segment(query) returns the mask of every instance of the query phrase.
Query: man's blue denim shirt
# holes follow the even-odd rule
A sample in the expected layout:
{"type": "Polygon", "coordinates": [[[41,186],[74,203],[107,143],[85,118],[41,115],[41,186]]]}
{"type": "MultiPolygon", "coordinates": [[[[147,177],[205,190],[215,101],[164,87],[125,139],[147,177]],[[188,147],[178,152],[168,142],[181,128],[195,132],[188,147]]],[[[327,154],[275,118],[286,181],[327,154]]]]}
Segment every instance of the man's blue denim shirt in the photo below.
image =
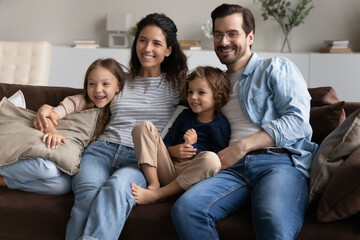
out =
{"type": "Polygon", "coordinates": [[[276,147],[284,148],[293,153],[292,158],[295,167],[305,174],[308,178],[312,159],[318,146],[316,143],[311,142],[312,130],[309,120],[310,114],[310,97],[305,80],[295,64],[285,58],[277,57],[264,59],[258,57],[254,52],[252,56],[239,80],[239,84],[240,88],[238,98],[243,114],[254,123],[258,125],[272,137],[276,143],[276,147]]]}

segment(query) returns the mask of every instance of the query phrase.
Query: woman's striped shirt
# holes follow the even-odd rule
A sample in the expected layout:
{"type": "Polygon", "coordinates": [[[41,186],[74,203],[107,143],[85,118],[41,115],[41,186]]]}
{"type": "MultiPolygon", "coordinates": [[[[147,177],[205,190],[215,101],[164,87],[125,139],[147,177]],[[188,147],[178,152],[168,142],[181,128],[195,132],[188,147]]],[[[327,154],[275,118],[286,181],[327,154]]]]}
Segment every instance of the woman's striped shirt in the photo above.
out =
{"type": "Polygon", "coordinates": [[[98,139],[119,144],[130,147],[133,147],[131,132],[134,126],[146,120],[151,121],[160,132],[167,123],[172,115],[180,99],[180,95],[177,89],[173,89],[170,82],[166,80],[165,75],[163,74],[158,77],[152,77],[148,78],[140,77],[136,77],[134,86],[127,75],[124,87],[121,93],[114,98],[110,105],[110,109],[111,115],[110,120],[106,127],[104,132],[98,139]]]}

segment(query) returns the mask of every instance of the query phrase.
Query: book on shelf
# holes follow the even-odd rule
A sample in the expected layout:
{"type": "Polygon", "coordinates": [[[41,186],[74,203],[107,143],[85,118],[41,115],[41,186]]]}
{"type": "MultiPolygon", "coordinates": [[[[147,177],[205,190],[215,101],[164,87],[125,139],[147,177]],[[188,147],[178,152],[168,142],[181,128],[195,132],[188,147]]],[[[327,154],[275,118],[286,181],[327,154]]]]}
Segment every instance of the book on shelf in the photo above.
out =
{"type": "Polygon", "coordinates": [[[348,53],[352,52],[351,48],[323,48],[319,50],[321,51],[319,52],[324,53],[348,53]]]}
{"type": "Polygon", "coordinates": [[[90,49],[94,48],[98,48],[100,46],[97,44],[93,44],[91,45],[73,45],[74,48],[90,48],[90,49]]]}
{"type": "Polygon", "coordinates": [[[197,46],[200,45],[201,41],[197,40],[178,40],[179,44],[182,45],[193,45],[197,46]]]}
{"type": "Polygon", "coordinates": [[[95,40],[75,40],[74,43],[73,47],[76,48],[95,48],[99,47],[99,43],[98,45],[95,40]]]}
{"type": "Polygon", "coordinates": [[[201,50],[202,48],[200,44],[200,41],[198,40],[178,40],[180,46],[182,50],[201,50]]]}
{"type": "Polygon", "coordinates": [[[184,45],[180,45],[181,49],[184,50],[202,50],[202,47],[200,46],[194,46],[184,45]]]}
{"type": "Polygon", "coordinates": [[[74,40],[74,43],[77,44],[96,44],[96,41],[94,40],[74,40]]]}
{"type": "Polygon", "coordinates": [[[348,48],[349,41],[347,40],[325,40],[324,43],[326,44],[327,48],[340,49],[344,49],[348,48]]]}

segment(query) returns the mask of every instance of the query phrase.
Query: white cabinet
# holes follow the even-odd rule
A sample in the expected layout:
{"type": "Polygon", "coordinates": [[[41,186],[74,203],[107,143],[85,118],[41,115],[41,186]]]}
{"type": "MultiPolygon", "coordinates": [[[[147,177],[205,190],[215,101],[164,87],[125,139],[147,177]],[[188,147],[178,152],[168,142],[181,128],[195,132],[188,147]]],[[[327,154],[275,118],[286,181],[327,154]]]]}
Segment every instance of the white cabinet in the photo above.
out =
{"type": "MultiPolygon", "coordinates": [[[[303,75],[306,82],[309,87],[332,86],[337,93],[340,100],[349,101],[360,101],[360,97],[357,93],[360,88],[360,54],[356,53],[342,54],[299,53],[256,52],[261,57],[267,57],[280,56],[288,58],[295,63],[303,75]]],[[[99,58],[106,58],[111,57],[115,59],[126,66],[128,66],[130,55],[130,49],[101,48],[93,49],[79,49],[63,46],[52,46],[52,59],[50,73],[49,85],[54,86],[64,86],[78,88],[82,88],[86,70],[93,61],[99,58]]],[[[188,65],[190,70],[200,65],[209,65],[223,69],[227,69],[224,65],[220,63],[214,51],[210,50],[204,50],[200,51],[184,51],[188,58],[188,65]]]]}

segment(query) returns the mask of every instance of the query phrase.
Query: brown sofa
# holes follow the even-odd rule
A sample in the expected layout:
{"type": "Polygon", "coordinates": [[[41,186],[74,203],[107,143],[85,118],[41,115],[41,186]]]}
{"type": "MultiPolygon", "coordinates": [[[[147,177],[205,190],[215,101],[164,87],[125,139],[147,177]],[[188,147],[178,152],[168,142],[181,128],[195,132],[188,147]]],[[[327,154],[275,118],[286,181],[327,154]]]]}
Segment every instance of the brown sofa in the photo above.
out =
{"type": "MultiPolygon", "coordinates": [[[[59,196],[43,195],[0,188],[0,239],[64,239],[66,226],[73,202],[73,194],[59,196]]],[[[120,239],[167,239],[178,239],[169,214],[175,198],[164,202],[145,206],[135,206],[130,215],[121,234],[120,239]]],[[[360,103],[341,103],[340,111],[336,111],[338,106],[333,107],[334,103],[338,102],[336,95],[331,87],[309,89],[312,99],[311,123],[314,128],[314,137],[319,142],[343,121],[339,115],[346,116],[360,107],[360,103]],[[326,106],[323,110],[320,106],[326,106]],[[322,98],[320,102],[315,101],[322,98]]],[[[337,221],[325,223],[317,221],[317,202],[309,206],[303,227],[297,239],[335,240],[354,239],[360,239],[360,228],[358,224],[360,220],[360,214],[356,214],[337,221]]],[[[24,93],[28,109],[37,110],[39,106],[45,103],[56,105],[66,96],[81,92],[82,90],[62,87],[48,87],[8,84],[0,83],[0,101],[4,96],[9,97],[20,89],[24,93]]],[[[216,224],[221,239],[255,239],[255,234],[252,226],[250,209],[248,211],[232,215],[216,224]]]]}

